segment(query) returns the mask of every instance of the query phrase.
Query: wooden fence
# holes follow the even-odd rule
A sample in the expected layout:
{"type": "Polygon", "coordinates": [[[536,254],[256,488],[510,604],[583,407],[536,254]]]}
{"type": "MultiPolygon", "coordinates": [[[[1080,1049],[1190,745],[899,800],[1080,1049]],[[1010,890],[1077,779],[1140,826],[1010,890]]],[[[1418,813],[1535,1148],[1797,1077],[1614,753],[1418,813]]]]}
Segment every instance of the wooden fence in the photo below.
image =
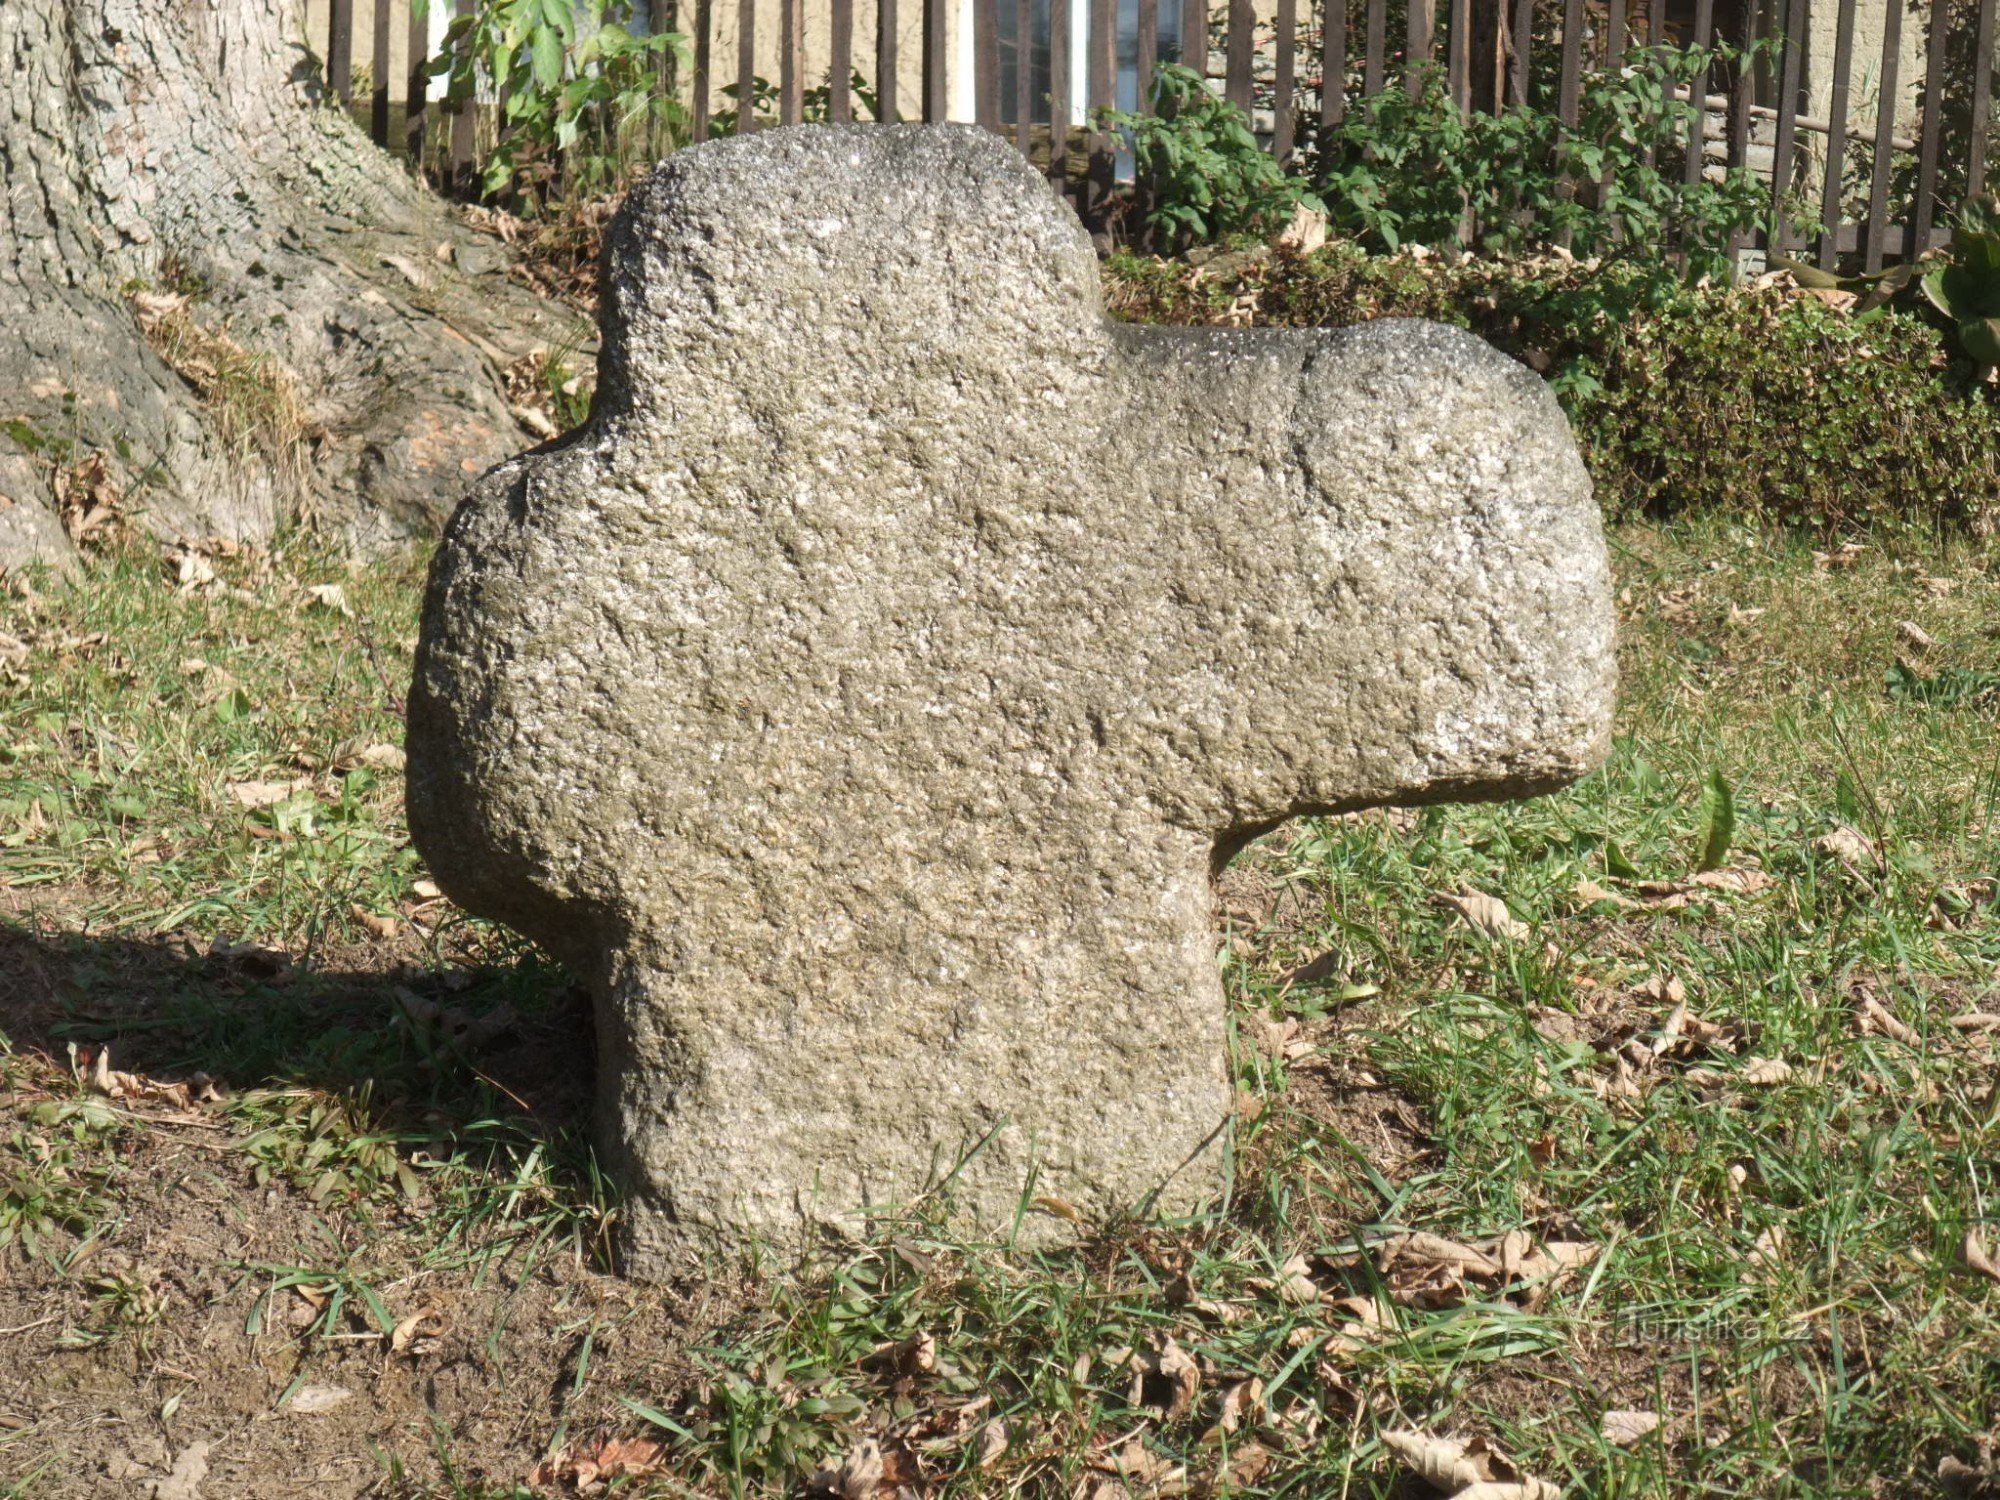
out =
{"type": "MultiPolygon", "coordinates": [[[[693,33],[689,64],[662,82],[687,100],[695,139],[715,131],[721,92],[732,92],[735,130],[818,119],[948,119],[953,105],[954,26],[971,17],[971,119],[1016,141],[1091,222],[1105,214],[1117,190],[1118,140],[1088,125],[1102,106],[1144,107],[1157,63],[1177,57],[1254,117],[1271,152],[1287,160],[1306,129],[1337,124],[1356,103],[1437,67],[1461,110],[1530,102],[1575,125],[1586,73],[1616,66],[1637,46],[1773,43],[1766,65],[1702,81],[1702,148],[1684,151],[1686,181],[1723,166],[1749,167],[1768,183],[1776,233],[1757,237],[1768,248],[1813,255],[1828,269],[1856,258],[1870,272],[1946,240],[1941,222],[1957,201],[1987,185],[1997,0],[1933,0],[1926,16],[1912,17],[1906,0],[1320,0],[1136,0],[1136,21],[1120,27],[1120,0],[736,0],[735,16],[718,15],[719,0],[681,0],[677,28],[693,33]],[[1921,34],[1921,75],[1908,77],[1904,48],[1921,34]],[[849,81],[873,69],[873,111],[849,81]],[[918,58],[905,58],[898,38],[915,35],[918,58]],[[717,52],[734,52],[731,76],[721,76],[717,52]],[[769,113],[734,106],[761,93],[769,113]],[[758,61],[775,55],[774,79],[759,76],[758,61]],[[806,41],[810,29],[818,54],[809,73],[806,41]],[[875,13],[857,28],[857,4],[875,13]]],[[[425,0],[331,0],[326,50],[330,88],[354,108],[356,5],[373,8],[368,124],[374,139],[443,166],[462,187],[470,182],[478,128],[474,109],[445,110],[428,69],[432,33],[425,0]],[[400,81],[389,77],[398,27],[408,64],[400,81]]],[[[475,0],[427,0],[465,15],[475,0]]]]}

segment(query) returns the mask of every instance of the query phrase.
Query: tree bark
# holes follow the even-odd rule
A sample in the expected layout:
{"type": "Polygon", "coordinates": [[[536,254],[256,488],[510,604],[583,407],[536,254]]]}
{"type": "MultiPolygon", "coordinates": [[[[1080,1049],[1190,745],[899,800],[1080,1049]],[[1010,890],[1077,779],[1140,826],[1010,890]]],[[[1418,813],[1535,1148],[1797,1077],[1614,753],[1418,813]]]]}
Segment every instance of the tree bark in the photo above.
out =
{"type": "Polygon", "coordinates": [[[114,507],[169,539],[262,538],[296,515],[319,521],[365,553],[435,528],[475,474],[525,445],[503,388],[506,366],[537,348],[574,347],[590,335],[574,316],[506,282],[498,246],[473,234],[326,99],[296,0],[0,0],[0,423],[0,567],[67,551],[59,513],[114,507]]]}

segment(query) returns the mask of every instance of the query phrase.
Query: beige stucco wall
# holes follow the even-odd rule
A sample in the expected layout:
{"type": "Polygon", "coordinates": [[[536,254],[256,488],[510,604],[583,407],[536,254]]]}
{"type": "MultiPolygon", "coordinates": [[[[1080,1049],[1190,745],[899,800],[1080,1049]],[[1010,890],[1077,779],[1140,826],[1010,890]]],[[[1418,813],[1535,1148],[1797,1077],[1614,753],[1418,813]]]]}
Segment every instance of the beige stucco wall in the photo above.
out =
{"type": "MultiPolygon", "coordinates": [[[[1887,13],[1886,0],[1861,0],[1856,9],[1852,62],[1848,74],[1848,121],[1873,137],[1880,100],[1887,13]]],[[[1906,6],[1900,29],[1896,73],[1896,114],[1898,134],[1911,135],[1916,131],[1923,89],[1931,6],[1923,0],[1906,6]]],[[[1805,86],[1808,116],[1824,120],[1829,117],[1834,81],[1839,6],[1831,0],[1821,0],[1810,9],[1805,86]]]]}

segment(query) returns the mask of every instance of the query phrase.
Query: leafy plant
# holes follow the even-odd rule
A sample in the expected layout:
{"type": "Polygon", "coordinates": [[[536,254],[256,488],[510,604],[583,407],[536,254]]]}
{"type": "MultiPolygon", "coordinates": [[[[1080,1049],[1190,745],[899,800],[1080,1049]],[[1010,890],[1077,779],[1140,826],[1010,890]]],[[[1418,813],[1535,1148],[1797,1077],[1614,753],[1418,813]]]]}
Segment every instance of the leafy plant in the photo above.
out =
{"type": "MultiPolygon", "coordinates": [[[[780,116],[779,88],[763,76],[757,74],[752,80],[749,105],[753,122],[775,124],[780,116]]],[[[720,111],[711,118],[708,129],[709,139],[723,138],[738,132],[742,111],[741,84],[725,85],[721,92],[736,103],[734,108],[720,111]]],[[[830,81],[802,91],[801,120],[806,123],[822,123],[831,119],[831,85],[830,81]]],[[[854,102],[872,119],[881,120],[879,96],[861,73],[857,70],[851,73],[849,88],[854,102]]]]}
{"type": "Polygon", "coordinates": [[[1096,116],[1102,129],[1123,133],[1131,144],[1139,177],[1147,191],[1146,223],[1161,240],[1176,244],[1246,232],[1264,232],[1283,224],[1300,205],[1322,212],[1325,205],[1306,183],[1290,176],[1257,141],[1241,108],[1209,91],[1204,79],[1189,67],[1164,63],[1154,72],[1151,115],[1101,109],[1096,116]]]}
{"type": "Polygon", "coordinates": [[[682,141],[686,108],[661,86],[660,71],[668,59],[686,57],[687,38],[671,31],[636,36],[629,28],[635,0],[479,0],[472,12],[454,19],[431,71],[447,80],[447,105],[470,109],[483,84],[495,88],[501,101],[498,139],[486,159],[482,187],[488,195],[508,194],[532,210],[558,191],[591,194],[614,188],[630,162],[661,154],[682,141]]]}
{"type": "Polygon", "coordinates": [[[1621,68],[1591,72],[1582,83],[1577,126],[1567,126],[1556,113],[1517,104],[1497,114],[1463,113],[1453,101],[1442,70],[1424,69],[1415,92],[1392,88],[1372,96],[1335,126],[1323,128],[1309,150],[1336,228],[1393,252],[1408,241],[1495,255],[1563,244],[1578,256],[1666,264],[1662,251],[1679,250],[1689,279],[1729,274],[1731,240],[1761,222],[1768,210],[1765,188],[1741,167],[1686,183],[1684,167],[1689,137],[1701,130],[1703,111],[1679,94],[1736,54],[1723,49],[1634,49],[1621,68]]]}
{"type": "Polygon", "coordinates": [[[1949,262],[1924,275],[1921,286],[1929,302],[1953,324],[1961,348],[1980,368],[1982,378],[1992,380],[2000,363],[2000,196],[1970,201],[1963,209],[1954,228],[1949,262]]]}
{"type": "Polygon", "coordinates": [[[1990,707],[2000,700],[2000,673],[1962,666],[1949,666],[1928,675],[1900,662],[1885,670],[1884,681],[1889,697],[1939,707],[1990,707]]]}

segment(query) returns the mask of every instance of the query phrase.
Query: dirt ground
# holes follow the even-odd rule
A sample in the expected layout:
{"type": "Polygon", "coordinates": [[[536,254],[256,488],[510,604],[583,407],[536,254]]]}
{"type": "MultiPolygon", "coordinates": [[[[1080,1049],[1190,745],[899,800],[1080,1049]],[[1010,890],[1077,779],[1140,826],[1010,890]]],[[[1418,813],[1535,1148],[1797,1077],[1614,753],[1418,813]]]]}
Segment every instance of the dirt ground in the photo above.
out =
{"type": "MultiPolygon", "coordinates": [[[[211,1074],[216,1097],[181,1108],[176,1097],[115,1099],[108,1130],[58,1117],[105,1046],[119,1070],[165,1084],[199,1078],[186,1055],[218,1034],[241,1039],[258,1028],[365,1034],[406,1023],[396,993],[425,985],[419,953],[380,946],[326,955],[314,977],[274,983],[266,956],[199,957],[177,940],[94,942],[61,927],[61,897],[11,895],[0,926],[0,1008],[15,1046],[0,1094],[0,1126],[23,1161],[48,1156],[67,1133],[99,1148],[66,1169],[99,1185],[99,1204],[0,1251],[0,1473],[13,1495],[68,1496],[360,1496],[455,1486],[504,1489],[522,1480],[551,1447],[602,1424],[631,1427],[631,1415],[597,1404],[604,1389],[653,1391],[664,1405],[687,1380],[689,1335],[721,1325],[741,1304],[741,1286],[644,1287],[612,1275],[604,1223],[585,1234],[552,1231],[547,1215],[468,1212],[464,1185],[349,1201],[259,1167],[257,1130],[288,1123],[282,1089],[265,1109],[227,1109],[257,1078],[211,1074]],[[371,1290],[393,1323],[388,1335],[358,1289],[334,1304],[342,1287],[371,1290]]],[[[579,1127],[589,1093],[587,1016],[571,995],[483,1045],[472,1065],[522,1109],[514,1123],[526,1139],[552,1140],[579,1127]]],[[[454,1141],[475,1124],[440,1096],[386,1098],[389,1119],[454,1141]]],[[[346,1078],[298,1079],[299,1100],[346,1078]]]]}

